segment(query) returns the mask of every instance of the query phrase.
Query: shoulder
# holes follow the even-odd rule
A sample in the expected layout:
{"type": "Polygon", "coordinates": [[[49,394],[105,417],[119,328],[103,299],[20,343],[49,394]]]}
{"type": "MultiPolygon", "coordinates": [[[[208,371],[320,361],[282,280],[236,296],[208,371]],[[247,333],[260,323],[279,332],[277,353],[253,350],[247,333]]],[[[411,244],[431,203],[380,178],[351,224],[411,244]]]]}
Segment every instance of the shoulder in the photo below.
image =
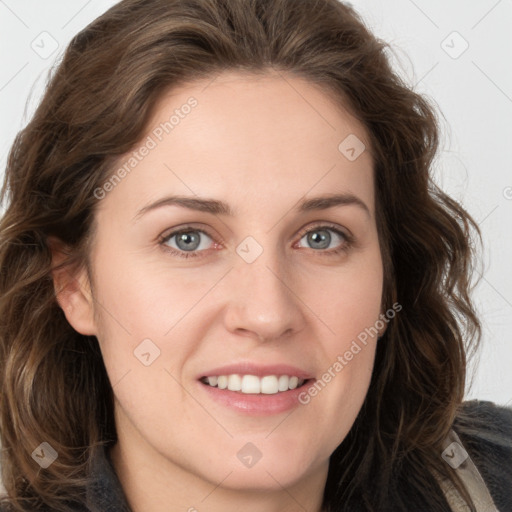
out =
{"type": "MultiPolygon", "coordinates": [[[[5,498],[4,501],[0,501],[0,512],[17,512],[18,509],[14,508],[15,507],[8,502],[5,498]]],[[[66,509],[70,512],[90,512],[90,510],[82,505],[78,504],[69,504],[66,509]]],[[[37,508],[37,512],[52,512],[53,509],[50,510],[47,506],[40,506],[37,508]]],[[[31,508],[23,508],[28,512],[35,512],[35,509],[31,508]]]]}
{"type": "Polygon", "coordinates": [[[489,401],[472,400],[462,403],[453,425],[453,429],[459,437],[485,482],[496,505],[499,510],[512,510],[512,407],[501,406],[489,401]]]}
{"type": "MultiPolygon", "coordinates": [[[[512,451],[512,407],[501,406],[489,401],[472,400],[462,403],[454,422],[453,427],[462,440],[467,442],[469,447],[474,447],[476,456],[480,455],[490,459],[510,455],[512,451]]],[[[512,467],[512,459],[506,459],[508,467],[512,467]]]]}
{"type": "MultiPolygon", "coordinates": [[[[86,490],[85,501],[82,503],[68,502],[64,505],[69,512],[131,512],[123,489],[115,471],[111,458],[108,447],[100,444],[92,452],[90,463],[90,473],[86,490]]],[[[0,495],[0,512],[16,512],[14,508],[4,496],[0,495]]],[[[48,507],[37,507],[37,512],[53,512],[48,507]]],[[[36,511],[32,508],[26,512],[36,511]]]]}
{"type": "MultiPolygon", "coordinates": [[[[16,512],[20,510],[11,501],[6,494],[0,494],[0,512],[16,512]]],[[[23,511],[30,512],[52,512],[56,509],[43,504],[39,501],[37,505],[30,505],[26,504],[20,505],[23,511]]],[[[62,504],[68,512],[91,512],[85,505],[78,503],[69,501],[62,504]]],[[[26,499],[30,501],[30,498],[26,499]]]]}
{"type": "Polygon", "coordinates": [[[0,512],[11,512],[14,510],[13,509],[9,502],[6,494],[2,494],[1,496],[0,494],[0,512]]]}
{"type": "Polygon", "coordinates": [[[13,512],[14,510],[7,499],[8,498],[4,495],[1,495],[0,498],[0,512],[13,512]]]}

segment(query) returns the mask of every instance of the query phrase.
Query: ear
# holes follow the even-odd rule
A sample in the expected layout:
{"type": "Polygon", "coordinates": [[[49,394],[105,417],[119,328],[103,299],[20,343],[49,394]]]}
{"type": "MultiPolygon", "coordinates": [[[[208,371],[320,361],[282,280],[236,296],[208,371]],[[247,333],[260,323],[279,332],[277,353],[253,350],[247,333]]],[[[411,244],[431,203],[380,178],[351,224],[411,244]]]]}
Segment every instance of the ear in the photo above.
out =
{"type": "Polygon", "coordinates": [[[63,311],[70,325],[78,332],[84,335],[96,335],[97,331],[94,318],[94,307],[88,276],[85,268],[73,271],[68,265],[61,268],[56,268],[68,258],[70,252],[66,245],[56,237],[48,237],[47,242],[52,254],[52,276],[56,298],[59,305],[63,311]]]}

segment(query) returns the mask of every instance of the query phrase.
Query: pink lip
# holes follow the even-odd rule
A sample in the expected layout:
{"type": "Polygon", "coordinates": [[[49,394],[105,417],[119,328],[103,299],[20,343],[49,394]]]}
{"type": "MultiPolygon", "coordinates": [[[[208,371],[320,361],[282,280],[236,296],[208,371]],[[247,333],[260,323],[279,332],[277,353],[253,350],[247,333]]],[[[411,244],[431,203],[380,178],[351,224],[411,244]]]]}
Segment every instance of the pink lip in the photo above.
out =
{"type": "Polygon", "coordinates": [[[202,377],[238,374],[243,375],[254,375],[260,377],[271,375],[281,376],[282,375],[295,376],[306,381],[315,379],[311,373],[294,366],[284,364],[260,365],[249,362],[243,362],[210,369],[198,376],[198,385],[209,398],[235,411],[250,415],[265,416],[285,412],[299,405],[299,395],[308,388],[304,385],[298,388],[274,394],[246,394],[210,386],[200,381],[202,377]]]}
{"type": "Polygon", "coordinates": [[[244,362],[240,363],[234,364],[214,368],[206,371],[200,375],[197,376],[197,379],[210,376],[216,376],[237,374],[244,375],[254,375],[260,377],[268,375],[274,375],[279,376],[281,375],[296,376],[300,379],[304,379],[305,380],[313,378],[312,374],[296,367],[284,364],[266,365],[259,365],[248,362],[244,362]]]}
{"type": "Polygon", "coordinates": [[[197,380],[197,383],[207,396],[213,400],[237,412],[255,416],[264,416],[282,413],[299,406],[299,395],[307,390],[309,383],[298,388],[275,394],[245,394],[240,392],[227,390],[227,389],[222,390],[216,387],[212,387],[197,380]]]}

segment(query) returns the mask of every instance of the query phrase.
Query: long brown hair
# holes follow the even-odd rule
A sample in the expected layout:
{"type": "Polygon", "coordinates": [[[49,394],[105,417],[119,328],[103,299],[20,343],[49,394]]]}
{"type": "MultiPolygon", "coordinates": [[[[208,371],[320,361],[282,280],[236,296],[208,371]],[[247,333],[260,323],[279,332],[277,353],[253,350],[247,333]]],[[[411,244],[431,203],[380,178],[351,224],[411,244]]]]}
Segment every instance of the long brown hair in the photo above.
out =
{"type": "Polygon", "coordinates": [[[385,272],[383,302],[385,310],[397,301],[404,310],[393,319],[378,346],[373,377],[366,400],[348,436],[332,455],[324,499],[325,510],[388,510],[404,510],[404,494],[419,496],[429,510],[444,510],[442,496],[434,474],[450,480],[470,502],[458,479],[441,457],[441,444],[450,429],[464,395],[467,352],[480,340],[480,325],[470,298],[473,242],[480,230],[466,211],[434,184],[430,172],[438,144],[437,119],[428,101],[411,90],[392,70],[386,56],[387,46],[370,33],[353,9],[335,0],[123,0],[74,37],[49,82],[43,98],[32,120],[17,136],[9,155],[1,198],[7,207],[0,225],[0,429],[3,448],[2,471],[10,502],[18,511],[46,506],[63,511],[70,502],[83,502],[94,447],[116,442],[112,392],[96,338],[74,332],[56,301],[48,236],[56,237],[66,244],[69,270],[87,266],[97,200],[94,193],[112,172],[113,163],[140,141],[157,100],[170,88],[228,70],[259,73],[271,70],[296,75],[318,85],[352,111],[368,130],[374,162],[377,220],[385,272]],[[59,457],[43,472],[30,455],[44,441],[55,449],[59,457]]]}

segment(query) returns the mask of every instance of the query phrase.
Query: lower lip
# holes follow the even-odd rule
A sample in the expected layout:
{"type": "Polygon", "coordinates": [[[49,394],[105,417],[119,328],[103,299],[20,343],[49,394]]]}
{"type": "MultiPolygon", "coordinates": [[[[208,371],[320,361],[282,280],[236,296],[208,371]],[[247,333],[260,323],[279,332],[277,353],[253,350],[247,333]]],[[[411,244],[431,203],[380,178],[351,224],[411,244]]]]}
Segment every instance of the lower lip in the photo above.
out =
{"type": "Polygon", "coordinates": [[[239,392],[213,387],[198,381],[199,386],[215,401],[227,407],[236,411],[251,415],[270,415],[277,414],[288,411],[300,405],[299,399],[299,395],[306,390],[312,384],[312,378],[300,387],[295,389],[273,394],[246,394],[239,392]]]}

